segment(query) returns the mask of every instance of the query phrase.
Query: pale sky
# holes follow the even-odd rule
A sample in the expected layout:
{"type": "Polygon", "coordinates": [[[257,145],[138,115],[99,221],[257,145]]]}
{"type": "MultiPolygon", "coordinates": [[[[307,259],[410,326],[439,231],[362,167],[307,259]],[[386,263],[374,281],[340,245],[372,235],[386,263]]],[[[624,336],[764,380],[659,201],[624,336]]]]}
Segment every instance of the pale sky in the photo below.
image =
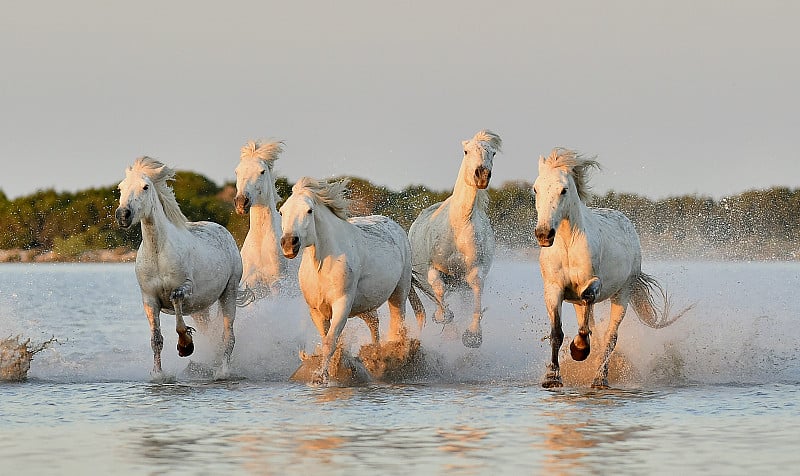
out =
{"type": "Polygon", "coordinates": [[[351,174],[397,190],[414,183],[440,190],[452,188],[462,156],[461,142],[485,127],[504,138],[504,152],[495,159],[492,186],[511,180],[535,180],[538,156],[563,145],[597,157],[605,169],[593,182],[596,191],[632,192],[655,198],[687,194],[721,196],[777,185],[800,188],[800,27],[800,2],[790,1],[471,1],[224,1],[74,1],[6,2],[0,24],[0,188],[11,198],[46,188],[67,191],[116,184],[136,157],[148,154],[176,167],[201,173],[220,183],[233,179],[240,148],[250,138],[285,140],[286,149],[275,169],[293,181],[306,174],[320,178],[351,174]]]}

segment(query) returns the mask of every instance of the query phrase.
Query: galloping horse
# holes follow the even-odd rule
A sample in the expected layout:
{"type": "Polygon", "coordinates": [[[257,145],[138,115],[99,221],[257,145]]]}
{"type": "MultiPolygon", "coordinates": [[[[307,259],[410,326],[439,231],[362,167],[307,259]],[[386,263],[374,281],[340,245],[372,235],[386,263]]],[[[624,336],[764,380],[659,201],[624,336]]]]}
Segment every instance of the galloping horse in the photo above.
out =
{"type": "Polygon", "coordinates": [[[579,325],[578,333],[570,345],[571,357],[578,361],[586,360],[590,351],[590,335],[594,326],[593,308],[595,303],[611,299],[611,315],[605,337],[606,347],[592,384],[593,388],[607,388],[609,359],[617,341],[619,327],[630,302],[643,323],[653,328],[666,327],[683,315],[688,308],[673,317],[669,317],[669,301],[665,292],[655,279],[641,271],[641,254],[639,238],[633,225],[625,215],[615,210],[589,207],[584,204],[589,196],[587,178],[588,170],[600,167],[597,161],[585,158],[568,149],[555,148],[547,159],[540,156],[538,177],[534,184],[538,219],[534,233],[541,247],[539,259],[544,286],[544,298],[551,324],[550,336],[552,357],[542,384],[546,388],[563,386],[559,365],[559,351],[564,338],[561,319],[561,305],[564,300],[574,305],[579,325]],[[656,309],[653,291],[658,292],[663,300],[663,309],[656,309]]]}
{"type": "Polygon", "coordinates": [[[236,186],[235,209],[238,214],[249,214],[250,222],[249,229],[241,250],[243,269],[242,281],[240,287],[252,291],[255,299],[276,291],[279,280],[283,277],[286,271],[286,261],[281,252],[279,241],[281,236],[280,219],[276,206],[280,198],[276,192],[273,166],[283,148],[283,142],[266,142],[250,141],[241,149],[240,162],[235,171],[237,179],[236,186]]]}
{"type": "Polygon", "coordinates": [[[222,347],[223,359],[215,374],[216,379],[228,376],[231,353],[234,347],[233,323],[235,318],[237,287],[242,274],[242,265],[237,246],[231,234],[219,224],[208,222],[189,222],[182,212],[167,181],[174,179],[175,171],[150,157],[140,157],[126,171],[126,178],[119,184],[120,204],[115,213],[117,224],[125,230],[141,222],[142,242],[137,253],[135,271],[142,294],[144,309],[151,327],[151,345],[154,355],[153,379],[164,379],[161,362],[163,339],[160,329],[160,312],[175,314],[178,339],[178,352],[181,357],[191,355],[194,349],[192,336],[193,328],[186,326],[183,317],[184,313],[193,315],[199,324],[207,321],[208,307],[219,300],[224,323],[222,347]]]}
{"type": "Polygon", "coordinates": [[[489,198],[485,189],[489,186],[494,156],[501,150],[502,142],[499,136],[488,130],[480,130],[472,139],[463,141],[464,155],[452,195],[442,202],[434,204],[422,211],[410,227],[409,234],[412,250],[413,273],[426,280],[420,289],[435,300],[437,307],[434,316],[434,322],[447,323],[453,321],[453,314],[444,301],[445,292],[464,286],[471,288],[474,297],[473,320],[462,336],[464,346],[475,348],[480,347],[482,340],[481,319],[484,310],[481,303],[484,280],[491,266],[495,249],[494,234],[486,212],[489,198]]]}
{"type": "Polygon", "coordinates": [[[322,183],[304,176],[293,186],[292,193],[280,209],[283,233],[281,244],[284,255],[291,259],[303,252],[298,276],[300,287],[308,305],[311,317],[322,339],[322,362],[313,379],[313,383],[328,383],[330,361],[348,317],[359,316],[368,324],[374,344],[379,342],[377,308],[387,301],[390,312],[390,319],[388,341],[404,341],[407,337],[404,323],[406,299],[410,300],[420,325],[424,324],[425,317],[423,305],[412,288],[411,252],[406,233],[399,224],[386,217],[377,215],[347,219],[348,200],[344,196],[347,181],[322,183]]]}

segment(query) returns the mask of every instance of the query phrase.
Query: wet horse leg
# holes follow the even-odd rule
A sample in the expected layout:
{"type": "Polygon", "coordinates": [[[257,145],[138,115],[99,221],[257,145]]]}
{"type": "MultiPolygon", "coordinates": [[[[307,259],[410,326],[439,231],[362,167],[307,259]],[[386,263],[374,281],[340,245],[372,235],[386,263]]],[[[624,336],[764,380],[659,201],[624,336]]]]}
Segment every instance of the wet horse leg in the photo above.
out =
{"type": "Polygon", "coordinates": [[[615,347],[618,335],[618,329],[626,313],[627,303],[616,300],[612,300],[611,307],[611,315],[605,337],[606,343],[606,347],[603,355],[601,364],[598,369],[592,384],[592,388],[608,388],[608,368],[611,354],[615,347]]]}
{"type": "Polygon", "coordinates": [[[223,379],[228,378],[230,371],[230,364],[232,352],[235,344],[235,337],[233,327],[236,310],[236,299],[238,290],[238,286],[235,281],[231,281],[222,296],[220,296],[219,303],[223,318],[223,331],[221,344],[222,360],[220,367],[215,372],[214,379],[223,379]]]}
{"type": "Polygon", "coordinates": [[[564,336],[562,328],[561,313],[561,306],[563,298],[563,292],[560,286],[546,286],[544,294],[546,306],[550,320],[551,326],[550,340],[551,344],[551,361],[547,366],[547,371],[542,382],[543,388],[548,388],[563,387],[563,382],[560,374],[559,355],[564,336]]]}
{"type": "Polygon", "coordinates": [[[370,332],[373,344],[379,344],[379,321],[378,316],[376,311],[370,311],[357,315],[364,321],[368,327],[370,332]]]}
{"type": "Polygon", "coordinates": [[[433,317],[434,322],[441,324],[446,324],[453,321],[453,314],[444,301],[445,288],[445,284],[441,277],[440,272],[434,268],[430,268],[427,277],[435,298],[437,307],[433,317]]]}
{"type": "Polygon", "coordinates": [[[590,343],[591,325],[593,322],[593,304],[575,303],[574,306],[579,325],[578,333],[570,344],[570,351],[572,358],[576,361],[583,361],[590,355],[590,343]]]}
{"type": "Polygon", "coordinates": [[[471,348],[479,348],[482,343],[482,336],[481,321],[483,312],[481,300],[482,299],[483,279],[479,266],[474,266],[466,277],[466,281],[472,290],[474,299],[473,317],[470,326],[464,332],[462,337],[463,346],[471,348]]]}
{"type": "Polygon", "coordinates": [[[151,374],[152,377],[157,379],[163,376],[161,357],[161,353],[163,349],[163,336],[160,329],[160,305],[145,299],[144,304],[144,309],[149,322],[151,333],[151,346],[154,358],[154,365],[151,374]]]}
{"type": "Polygon", "coordinates": [[[332,357],[336,349],[339,337],[343,329],[349,315],[352,304],[352,299],[346,295],[332,303],[331,308],[331,317],[327,331],[322,340],[322,362],[320,368],[314,374],[312,381],[315,384],[327,384],[329,379],[329,368],[332,357]]]}
{"type": "Polygon", "coordinates": [[[184,357],[191,355],[194,350],[194,346],[192,336],[193,328],[186,325],[183,318],[183,311],[182,307],[184,298],[191,293],[185,284],[177,288],[171,293],[170,297],[176,317],[176,331],[178,334],[178,339],[177,348],[179,356],[184,357]]]}

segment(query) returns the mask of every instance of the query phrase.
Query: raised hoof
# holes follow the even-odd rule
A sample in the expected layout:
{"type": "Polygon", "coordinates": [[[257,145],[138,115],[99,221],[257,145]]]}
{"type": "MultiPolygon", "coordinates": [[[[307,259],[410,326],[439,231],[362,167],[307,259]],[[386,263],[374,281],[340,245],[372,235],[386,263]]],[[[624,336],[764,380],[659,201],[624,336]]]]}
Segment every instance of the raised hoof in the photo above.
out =
{"type": "Polygon", "coordinates": [[[193,342],[190,342],[186,345],[182,345],[179,343],[177,347],[178,355],[181,357],[186,357],[192,355],[192,354],[194,350],[194,346],[193,342]]]}
{"type": "Polygon", "coordinates": [[[468,329],[462,334],[462,342],[465,347],[472,348],[479,348],[482,343],[482,335],[481,331],[473,332],[468,329]]]}
{"type": "Polygon", "coordinates": [[[599,278],[594,278],[590,284],[587,287],[581,294],[581,299],[587,304],[593,304],[596,300],[598,293],[599,295],[601,284],[599,278]]]}
{"type": "Polygon", "coordinates": [[[435,323],[440,324],[448,324],[452,322],[454,318],[453,312],[448,309],[440,310],[442,309],[437,309],[434,314],[433,318],[432,318],[435,323]]]}
{"type": "Polygon", "coordinates": [[[570,353],[573,360],[578,361],[583,361],[589,356],[590,352],[590,343],[588,335],[584,336],[579,334],[575,338],[570,344],[570,353]]]}

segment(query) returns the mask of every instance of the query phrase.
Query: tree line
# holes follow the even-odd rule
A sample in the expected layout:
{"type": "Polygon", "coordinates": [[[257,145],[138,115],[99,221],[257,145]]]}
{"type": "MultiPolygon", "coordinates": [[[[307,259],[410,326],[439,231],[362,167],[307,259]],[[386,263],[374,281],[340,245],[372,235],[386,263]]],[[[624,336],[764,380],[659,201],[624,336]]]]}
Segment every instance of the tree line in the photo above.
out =
{"type": "MultiPolygon", "coordinates": [[[[636,224],[647,257],[660,259],[703,258],[795,260],[800,251],[800,191],[782,187],[755,190],[717,200],[707,197],[693,195],[654,200],[637,195],[612,192],[593,197],[589,205],[619,209],[636,224]]],[[[136,249],[141,239],[138,226],[129,231],[118,229],[113,220],[119,197],[116,185],[74,192],[38,191],[32,194],[11,200],[0,190],[0,249],[51,250],[64,260],[78,259],[85,251],[103,249],[136,249]]],[[[235,214],[233,207],[235,184],[218,185],[201,174],[180,170],[173,185],[176,197],[185,215],[192,221],[209,220],[227,226],[240,246],[248,232],[249,217],[235,214]]],[[[528,250],[536,247],[533,231],[536,220],[535,204],[530,182],[507,182],[488,191],[490,196],[489,214],[500,247],[528,250]]],[[[407,230],[422,209],[446,198],[451,190],[435,191],[414,184],[397,192],[360,178],[351,178],[350,187],[353,215],[380,214],[393,218],[407,230]]],[[[276,182],[278,193],[284,199],[289,196],[292,184],[280,177],[276,182]]]]}

